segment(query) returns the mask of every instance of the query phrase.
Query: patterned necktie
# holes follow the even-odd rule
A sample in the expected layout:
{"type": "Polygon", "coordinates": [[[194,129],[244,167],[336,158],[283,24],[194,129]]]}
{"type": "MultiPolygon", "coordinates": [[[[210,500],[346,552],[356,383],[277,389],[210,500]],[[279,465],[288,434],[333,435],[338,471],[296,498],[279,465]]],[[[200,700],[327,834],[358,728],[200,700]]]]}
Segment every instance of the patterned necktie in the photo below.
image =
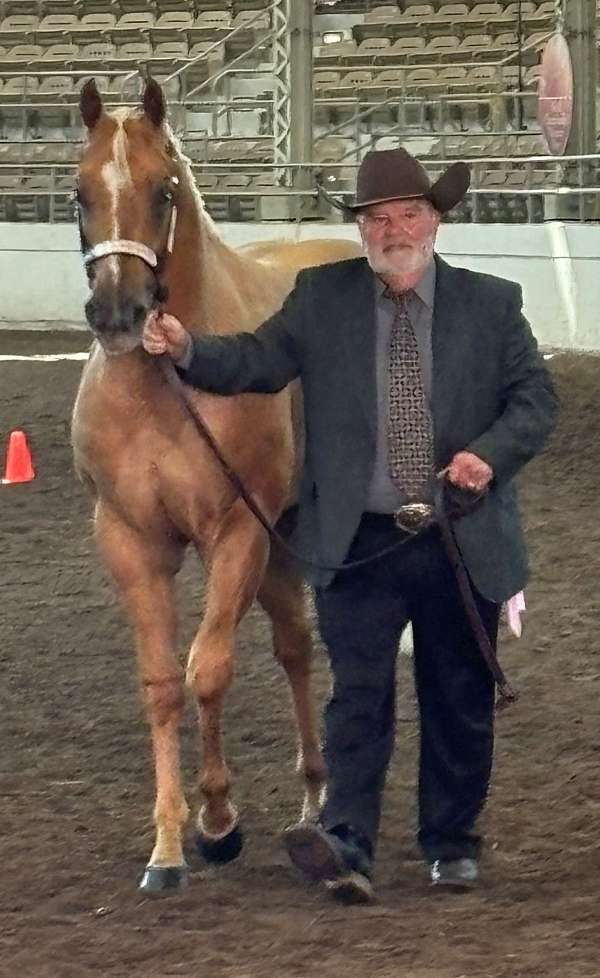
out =
{"type": "Polygon", "coordinates": [[[389,359],[389,407],[388,430],[389,469],[392,483],[412,500],[424,500],[434,471],[433,450],[433,430],[432,421],[423,386],[417,341],[408,314],[407,297],[410,293],[396,295],[388,289],[384,295],[394,300],[396,311],[391,335],[389,359]]]}

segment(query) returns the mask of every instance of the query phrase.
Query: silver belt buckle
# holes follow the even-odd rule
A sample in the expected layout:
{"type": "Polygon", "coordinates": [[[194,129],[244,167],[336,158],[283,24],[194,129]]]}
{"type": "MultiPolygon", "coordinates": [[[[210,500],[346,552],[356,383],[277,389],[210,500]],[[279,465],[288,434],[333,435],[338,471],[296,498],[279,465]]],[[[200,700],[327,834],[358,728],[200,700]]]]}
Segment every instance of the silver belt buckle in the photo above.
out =
{"type": "Polygon", "coordinates": [[[415,502],[405,504],[393,513],[393,519],[396,527],[408,533],[417,533],[429,526],[434,522],[434,508],[432,504],[415,502]]]}

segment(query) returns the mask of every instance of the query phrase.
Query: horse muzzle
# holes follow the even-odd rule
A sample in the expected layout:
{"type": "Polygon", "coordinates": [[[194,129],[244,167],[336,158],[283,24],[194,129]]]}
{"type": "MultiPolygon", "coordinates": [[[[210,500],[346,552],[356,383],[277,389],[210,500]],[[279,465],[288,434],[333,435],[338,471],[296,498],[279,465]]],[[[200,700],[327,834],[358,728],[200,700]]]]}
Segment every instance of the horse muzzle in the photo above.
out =
{"type": "Polygon", "coordinates": [[[150,295],[146,302],[118,297],[107,297],[103,299],[94,294],[84,306],[88,325],[108,354],[129,352],[141,344],[142,331],[148,315],[154,306],[154,297],[150,295]]]}

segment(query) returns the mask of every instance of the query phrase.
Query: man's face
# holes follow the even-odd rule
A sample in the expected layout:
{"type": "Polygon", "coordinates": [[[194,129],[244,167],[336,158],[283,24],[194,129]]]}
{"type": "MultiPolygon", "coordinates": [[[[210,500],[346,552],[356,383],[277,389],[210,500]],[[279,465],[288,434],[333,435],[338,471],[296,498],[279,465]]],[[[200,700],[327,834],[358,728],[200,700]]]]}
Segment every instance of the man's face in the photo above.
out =
{"type": "Polygon", "coordinates": [[[440,215],[429,202],[419,198],[411,198],[403,200],[395,200],[367,207],[360,212],[357,220],[360,230],[365,254],[373,271],[382,276],[417,281],[432,258],[440,215]]]}

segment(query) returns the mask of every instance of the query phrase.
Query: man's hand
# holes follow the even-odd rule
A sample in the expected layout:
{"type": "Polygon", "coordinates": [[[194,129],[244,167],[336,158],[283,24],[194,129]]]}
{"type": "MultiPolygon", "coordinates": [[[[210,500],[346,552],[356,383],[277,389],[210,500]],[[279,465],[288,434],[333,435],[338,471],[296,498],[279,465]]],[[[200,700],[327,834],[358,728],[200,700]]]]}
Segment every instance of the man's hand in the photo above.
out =
{"type": "Polygon", "coordinates": [[[157,355],[168,353],[176,363],[184,357],[191,342],[191,336],[176,317],[165,313],[152,312],[148,318],[143,330],[142,341],[144,349],[151,355],[157,355]]]}
{"type": "Polygon", "coordinates": [[[441,474],[446,474],[450,482],[462,489],[472,492],[481,492],[486,489],[493,477],[493,470],[489,465],[475,454],[465,451],[461,451],[454,456],[449,465],[441,474]]]}

